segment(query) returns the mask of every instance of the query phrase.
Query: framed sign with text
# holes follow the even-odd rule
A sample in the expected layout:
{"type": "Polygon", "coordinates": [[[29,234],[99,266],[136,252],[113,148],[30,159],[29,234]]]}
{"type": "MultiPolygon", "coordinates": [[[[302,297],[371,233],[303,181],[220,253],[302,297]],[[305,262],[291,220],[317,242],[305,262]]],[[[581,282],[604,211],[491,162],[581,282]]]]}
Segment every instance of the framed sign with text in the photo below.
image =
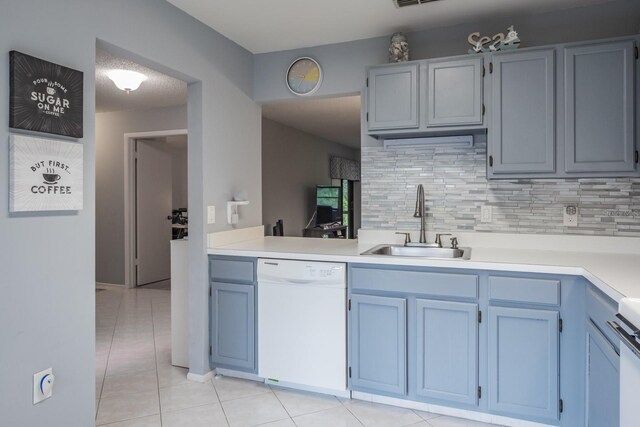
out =
{"type": "Polygon", "coordinates": [[[13,128],[67,136],[77,138],[83,138],[83,73],[78,71],[15,51],[10,51],[10,87],[9,126],[13,128]]]}
{"type": "Polygon", "coordinates": [[[10,178],[9,189],[9,212],[44,211],[56,211],[79,210],[83,209],[83,145],[79,143],[17,135],[11,135],[9,143],[10,157],[9,174],[10,178]]]}

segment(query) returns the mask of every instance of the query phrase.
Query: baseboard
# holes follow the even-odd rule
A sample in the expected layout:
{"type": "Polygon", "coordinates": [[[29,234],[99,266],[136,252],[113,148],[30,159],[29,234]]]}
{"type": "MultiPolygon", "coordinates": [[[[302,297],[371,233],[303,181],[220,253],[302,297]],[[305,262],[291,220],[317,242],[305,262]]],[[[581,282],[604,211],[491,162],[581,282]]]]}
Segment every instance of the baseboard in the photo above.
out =
{"type": "Polygon", "coordinates": [[[215,368],[215,378],[227,376],[230,377],[261,382],[278,387],[288,388],[336,396],[346,398],[350,398],[351,394],[349,390],[338,390],[328,389],[292,383],[271,380],[260,377],[257,374],[221,368],[215,368]]]}
{"type": "Polygon", "coordinates": [[[214,371],[210,371],[206,373],[201,375],[202,374],[197,374],[190,372],[187,375],[187,379],[191,381],[202,383],[204,383],[212,379],[214,374],[214,371]]]}
{"type": "Polygon", "coordinates": [[[450,407],[394,398],[367,393],[352,391],[352,398],[369,402],[378,403],[418,410],[436,414],[461,418],[476,421],[487,423],[491,423],[511,427],[552,427],[551,425],[491,414],[455,408],[450,407]]]}
{"type": "Polygon", "coordinates": [[[124,288],[124,285],[122,284],[117,284],[102,282],[97,282],[96,281],[95,286],[100,288],[104,287],[111,288],[124,288]]]}
{"type": "Polygon", "coordinates": [[[216,368],[215,373],[216,377],[220,375],[221,376],[226,376],[236,378],[249,380],[261,382],[264,382],[264,379],[253,373],[244,372],[221,368],[216,368]]]}

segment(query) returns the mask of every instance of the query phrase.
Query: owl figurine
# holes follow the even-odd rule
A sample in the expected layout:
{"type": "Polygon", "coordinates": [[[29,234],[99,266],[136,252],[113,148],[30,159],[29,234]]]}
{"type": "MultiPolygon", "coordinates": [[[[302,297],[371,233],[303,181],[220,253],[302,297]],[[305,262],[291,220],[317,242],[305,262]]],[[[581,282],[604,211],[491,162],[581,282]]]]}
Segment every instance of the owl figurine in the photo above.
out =
{"type": "Polygon", "coordinates": [[[400,32],[395,33],[391,36],[391,40],[389,48],[389,62],[392,63],[407,62],[409,59],[409,47],[406,35],[400,32]]]}

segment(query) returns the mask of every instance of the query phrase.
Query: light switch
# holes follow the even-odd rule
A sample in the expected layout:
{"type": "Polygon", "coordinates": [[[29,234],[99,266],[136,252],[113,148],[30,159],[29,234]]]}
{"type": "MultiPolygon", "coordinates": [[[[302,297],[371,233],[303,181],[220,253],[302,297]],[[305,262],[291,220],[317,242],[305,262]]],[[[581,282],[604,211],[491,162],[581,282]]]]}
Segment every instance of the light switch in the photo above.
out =
{"type": "Polygon", "coordinates": [[[215,206],[208,206],[207,211],[207,223],[210,224],[215,224],[216,220],[215,215],[215,206]]]}

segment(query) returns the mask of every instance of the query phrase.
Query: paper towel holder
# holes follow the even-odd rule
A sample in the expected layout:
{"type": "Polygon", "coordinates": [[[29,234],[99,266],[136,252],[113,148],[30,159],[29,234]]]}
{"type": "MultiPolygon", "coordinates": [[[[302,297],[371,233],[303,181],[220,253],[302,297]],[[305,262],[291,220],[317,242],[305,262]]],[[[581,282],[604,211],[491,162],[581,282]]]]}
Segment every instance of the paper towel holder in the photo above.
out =
{"type": "Polygon", "coordinates": [[[239,216],[238,215],[238,206],[247,205],[249,204],[249,201],[227,201],[227,220],[228,224],[234,225],[238,223],[239,216]]]}

